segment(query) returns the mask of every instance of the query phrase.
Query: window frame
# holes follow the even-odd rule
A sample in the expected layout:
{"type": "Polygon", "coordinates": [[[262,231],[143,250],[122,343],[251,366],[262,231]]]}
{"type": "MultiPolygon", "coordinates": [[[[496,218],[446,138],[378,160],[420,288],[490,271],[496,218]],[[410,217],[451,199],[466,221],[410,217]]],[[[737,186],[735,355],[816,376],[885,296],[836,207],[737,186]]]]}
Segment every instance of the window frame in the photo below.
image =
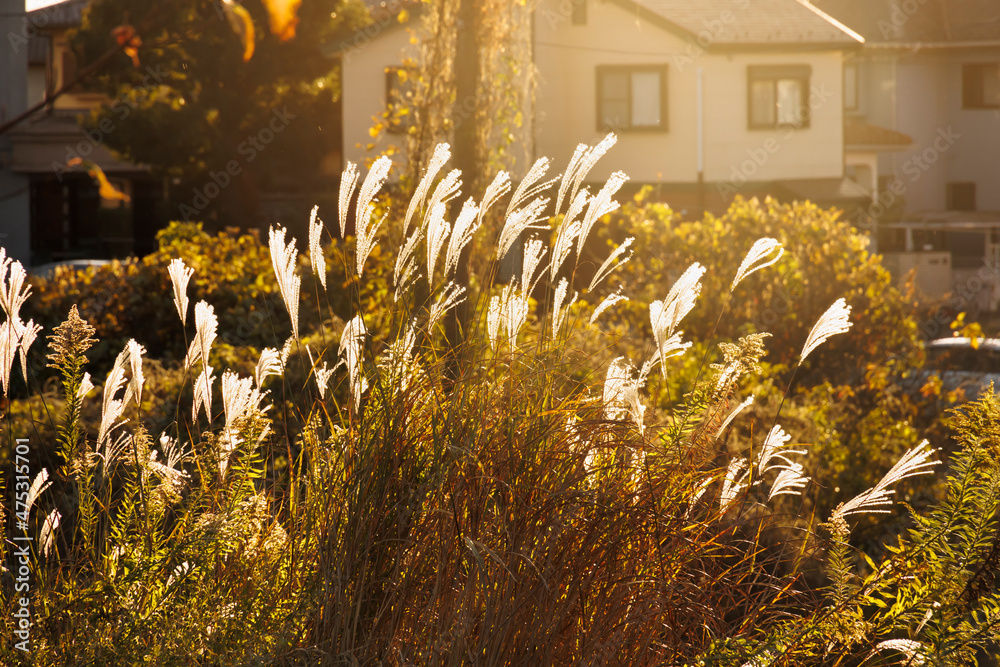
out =
{"type": "Polygon", "coordinates": [[[859,70],[857,62],[849,62],[844,64],[843,73],[843,98],[845,111],[857,111],[859,108],[859,70]],[[848,105],[848,90],[849,92],[847,70],[853,70],[853,86],[850,87],[850,92],[853,98],[853,105],[848,105]]]}
{"type": "Polygon", "coordinates": [[[798,129],[808,129],[811,125],[811,110],[809,104],[812,67],[808,65],[747,65],[747,126],[749,130],[772,130],[785,128],[798,129]],[[777,98],[777,89],[778,81],[791,80],[800,82],[800,109],[804,117],[797,123],[778,122],[777,108],[775,112],[775,121],[771,123],[755,122],[753,111],[753,91],[754,83],[760,81],[768,81],[772,83],[775,101],[777,98]]]}
{"type": "Polygon", "coordinates": [[[951,211],[976,211],[978,206],[976,182],[972,181],[951,181],[946,183],[946,210],[951,211]],[[971,208],[959,206],[964,201],[971,202],[971,208]]]}
{"type": "Polygon", "coordinates": [[[600,65],[596,67],[595,79],[595,102],[597,130],[601,132],[609,131],[635,133],[662,133],[668,131],[668,64],[648,64],[606,65],[600,65]],[[658,125],[632,125],[632,74],[650,72],[659,74],[660,89],[659,94],[660,121],[658,125]],[[628,89],[627,99],[628,109],[628,125],[612,126],[604,122],[603,107],[604,103],[602,82],[607,74],[627,73],[628,89]]]}
{"type": "Polygon", "coordinates": [[[1000,86],[1000,62],[978,62],[974,63],[963,63],[961,76],[962,96],[962,109],[1000,109],[1000,94],[996,103],[986,103],[983,97],[983,74],[992,67],[996,75],[1000,86]],[[973,71],[977,72],[976,76],[977,88],[974,92],[969,86],[971,79],[970,75],[973,71]],[[975,100],[974,97],[973,93],[979,93],[975,100]]]}
{"type": "Polygon", "coordinates": [[[401,105],[406,101],[402,98],[406,91],[398,91],[399,80],[398,75],[400,71],[406,71],[408,79],[416,74],[416,68],[411,66],[397,65],[384,67],[385,85],[386,131],[390,134],[407,134],[415,122],[412,112],[412,105],[410,105],[410,112],[404,118],[393,119],[393,105],[401,105]]]}

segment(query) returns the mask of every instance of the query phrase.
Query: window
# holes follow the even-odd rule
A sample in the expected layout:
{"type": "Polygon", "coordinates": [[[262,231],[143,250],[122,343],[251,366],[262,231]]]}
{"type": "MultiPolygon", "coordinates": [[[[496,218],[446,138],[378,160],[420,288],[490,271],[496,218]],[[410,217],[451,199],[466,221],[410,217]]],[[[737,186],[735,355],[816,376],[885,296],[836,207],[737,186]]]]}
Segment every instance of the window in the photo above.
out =
{"type": "Polygon", "coordinates": [[[750,129],[766,129],[784,126],[803,128],[809,126],[809,82],[811,71],[810,66],[749,66],[748,71],[748,113],[750,129]]]}
{"type": "Polygon", "coordinates": [[[946,209],[953,211],[972,211],[976,210],[976,186],[975,182],[951,182],[946,184],[946,209]]]}
{"type": "Polygon", "coordinates": [[[587,21],[587,0],[572,0],[572,6],[571,21],[572,25],[586,25],[587,21]]]}
{"type": "Polygon", "coordinates": [[[850,111],[858,110],[858,68],[856,63],[848,63],[844,65],[843,76],[844,100],[844,109],[850,111]]]}
{"type": "Polygon", "coordinates": [[[1000,64],[996,63],[963,64],[962,77],[963,108],[1000,108],[1000,64]]]}
{"type": "Polygon", "coordinates": [[[386,96],[388,120],[388,133],[406,133],[414,123],[412,112],[413,106],[413,69],[404,67],[386,67],[386,96]]]}
{"type": "Polygon", "coordinates": [[[637,66],[602,66],[597,68],[597,118],[599,130],[665,131],[667,127],[666,82],[666,67],[655,65],[637,66]]]}

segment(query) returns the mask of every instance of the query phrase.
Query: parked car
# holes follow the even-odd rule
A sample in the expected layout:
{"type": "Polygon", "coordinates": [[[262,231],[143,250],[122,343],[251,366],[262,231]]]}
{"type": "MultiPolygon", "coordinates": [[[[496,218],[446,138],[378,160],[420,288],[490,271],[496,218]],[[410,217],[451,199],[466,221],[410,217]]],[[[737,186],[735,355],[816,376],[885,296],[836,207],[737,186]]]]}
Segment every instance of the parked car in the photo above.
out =
{"type": "Polygon", "coordinates": [[[933,340],[925,344],[926,358],[924,367],[905,380],[901,385],[910,393],[918,392],[934,378],[940,379],[940,394],[944,395],[954,392],[953,400],[958,401],[974,400],[990,389],[991,383],[995,384],[994,391],[1000,392],[1000,339],[990,338],[976,339],[976,346],[969,337],[953,337],[933,340]]]}
{"type": "Polygon", "coordinates": [[[49,278],[54,274],[56,267],[66,266],[71,267],[78,271],[87,269],[93,267],[102,266],[110,263],[109,260],[99,259],[76,259],[49,263],[33,267],[29,271],[32,276],[36,276],[40,278],[49,278]]]}

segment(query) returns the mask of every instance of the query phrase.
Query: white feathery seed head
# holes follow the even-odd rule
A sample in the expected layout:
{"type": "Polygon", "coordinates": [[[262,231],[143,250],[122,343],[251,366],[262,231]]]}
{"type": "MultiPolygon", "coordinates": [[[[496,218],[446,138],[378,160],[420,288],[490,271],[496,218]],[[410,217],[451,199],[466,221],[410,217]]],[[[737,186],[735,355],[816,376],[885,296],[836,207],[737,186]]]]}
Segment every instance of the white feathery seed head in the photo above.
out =
{"type": "Polygon", "coordinates": [[[497,174],[486,190],[479,210],[477,226],[481,226],[484,218],[487,212],[496,202],[503,195],[510,191],[511,185],[510,175],[505,171],[501,170],[497,174]]]}
{"type": "Polygon", "coordinates": [[[218,320],[214,312],[214,307],[203,300],[197,303],[195,307],[195,314],[196,334],[190,345],[184,363],[185,368],[190,368],[200,360],[203,366],[207,366],[212,345],[217,335],[218,320]]]}
{"type": "Polygon", "coordinates": [[[902,480],[916,475],[932,473],[931,467],[938,465],[941,461],[930,461],[929,458],[937,451],[929,447],[928,441],[924,440],[918,445],[905,453],[875,487],[868,489],[847,502],[839,505],[833,512],[830,522],[837,523],[847,516],[856,513],[889,513],[885,507],[892,504],[890,497],[896,491],[886,488],[902,480]]]}
{"type": "Polygon", "coordinates": [[[269,231],[269,246],[272,264],[277,280],[279,290],[291,319],[293,334],[298,340],[298,311],[301,280],[295,273],[297,257],[296,241],[293,237],[286,245],[285,240],[286,229],[282,227],[275,228],[271,227],[269,231]]]}
{"type": "Polygon", "coordinates": [[[428,223],[427,214],[432,211],[440,204],[446,204],[461,194],[460,188],[462,184],[461,177],[461,171],[456,169],[449,172],[437,185],[427,203],[423,225],[426,227],[428,223]]]}
{"type": "Polygon", "coordinates": [[[503,259],[523,232],[528,229],[547,229],[547,227],[542,227],[537,224],[541,219],[542,212],[549,200],[545,198],[536,198],[526,206],[518,209],[507,215],[499,238],[497,256],[498,261],[503,259]]]}
{"type": "Polygon", "coordinates": [[[740,413],[754,402],[754,397],[750,396],[734,409],[730,413],[723,422],[716,435],[716,438],[720,438],[725,430],[740,413]]]}
{"type": "Polygon", "coordinates": [[[562,203],[567,200],[572,201],[586,177],[599,160],[616,142],[618,137],[613,133],[609,133],[600,143],[590,148],[585,144],[578,145],[563,177],[559,190],[556,206],[555,215],[559,213],[562,203]]]}
{"type": "Polygon", "coordinates": [[[926,656],[922,642],[910,639],[901,638],[899,639],[891,639],[878,642],[865,659],[866,661],[876,654],[884,650],[892,650],[900,652],[904,654],[908,661],[906,664],[911,667],[920,667],[926,664],[926,656]]]}
{"type": "Polygon", "coordinates": [[[446,206],[443,202],[434,205],[432,212],[428,217],[427,232],[427,277],[429,285],[434,286],[434,271],[438,257],[451,231],[451,227],[445,219],[445,210],[446,206]]]}
{"type": "Polygon", "coordinates": [[[846,332],[852,325],[849,319],[851,307],[846,305],[844,299],[840,298],[823,314],[810,331],[801,353],[799,366],[813,350],[834,335],[846,332]]]}
{"type": "Polygon", "coordinates": [[[128,356],[131,368],[131,380],[129,386],[130,393],[135,399],[137,405],[141,405],[141,395],[144,382],[144,376],[142,370],[142,355],[146,352],[145,348],[138,343],[134,339],[130,339],[127,344],[128,352],[128,356]]]}
{"type": "Polygon", "coordinates": [[[435,146],[432,156],[411,199],[404,219],[403,230],[404,235],[408,230],[410,224],[417,212],[423,205],[430,187],[440,170],[447,162],[451,156],[449,143],[440,143],[435,146]]]}
{"type": "Polygon", "coordinates": [[[768,501],[779,495],[800,495],[802,490],[808,483],[810,478],[803,475],[803,466],[798,463],[793,463],[781,468],[773,483],[768,497],[768,501]]]}
{"type": "Polygon", "coordinates": [[[560,281],[555,291],[554,298],[552,324],[552,335],[553,339],[558,338],[558,332],[561,328],[569,311],[569,307],[576,301],[578,294],[575,290],[563,309],[563,304],[566,298],[568,290],[568,280],[564,277],[560,281]]]}
{"type": "Polygon", "coordinates": [[[575,241],[581,231],[581,222],[575,218],[584,210],[589,195],[587,191],[583,190],[572,200],[566,213],[557,230],[555,243],[553,247],[553,255],[550,265],[550,279],[555,280],[562,265],[572,249],[575,241]]]}
{"type": "Polygon", "coordinates": [[[47,469],[43,468],[35,477],[28,490],[23,512],[26,515],[30,514],[31,509],[41,494],[51,486],[51,482],[48,481],[49,475],[47,469]]]}
{"type": "Polygon", "coordinates": [[[359,408],[362,395],[368,386],[363,367],[364,343],[367,331],[361,315],[356,315],[345,327],[341,337],[339,349],[339,355],[348,368],[350,385],[355,411],[359,408]]]}
{"type": "Polygon", "coordinates": [[[183,325],[186,326],[186,316],[189,300],[187,294],[187,290],[190,279],[194,273],[194,269],[186,266],[181,258],[172,260],[168,268],[168,272],[172,283],[174,294],[174,302],[183,325]]]}
{"type": "Polygon", "coordinates": [[[547,251],[542,240],[532,236],[524,245],[524,252],[522,264],[522,268],[521,285],[529,294],[535,283],[535,274],[542,259],[547,251]]]}
{"type": "Polygon", "coordinates": [[[375,195],[384,184],[392,165],[391,161],[388,157],[383,155],[374,162],[360,190],[356,214],[356,270],[359,277],[363,275],[364,265],[373,248],[377,243],[375,239],[377,231],[385,220],[385,216],[372,224],[372,217],[375,206],[373,202],[375,195]]]}
{"type": "Polygon", "coordinates": [[[394,284],[397,288],[394,292],[394,300],[398,300],[399,296],[404,292],[416,270],[416,262],[415,257],[416,249],[424,234],[424,227],[417,227],[411,236],[407,238],[397,257],[394,268],[394,284]]]}
{"type": "Polygon", "coordinates": [[[255,381],[258,388],[262,386],[263,381],[270,375],[281,375],[283,371],[283,365],[281,356],[277,349],[268,347],[263,349],[261,353],[255,369],[255,381]]]}
{"type": "Polygon", "coordinates": [[[93,383],[89,372],[85,372],[76,395],[78,400],[81,400],[87,396],[95,387],[93,383]]]}
{"type": "Polygon", "coordinates": [[[631,256],[625,258],[612,268],[612,263],[628,250],[631,245],[635,241],[635,237],[629,237],[611,253],[598,269],[588,287],[588,292],[593,291],[596,286],[613,270],[628,262],[631,256]]]}
{"type": "Polygon", "coordinates": [[[359,173],[357,165],[352,162],[348,162],[342,174],[339,190],[338,212],[341,238],[345,238],[348,215],[351,201],[359,180],[359,173]]]}
{"type": "Polygon", "coordinates": [[[624,296],[619,287],[619,291],[614,293],[608,294],[595,309],[590,319],[589,324],[592,327],[600,315],[609,308],[621,302],[628,301],[628,297],[624,296]]]}
{"type": "Polygon", "coordinates": [[[543,157],[536,160],[514,192],[507,208],[506,217],[510,217],[516,210],[520,209],[523,202],[535,196],[550,185],[551,181],[539,183],[549,168],[550,162],[548,158],[543,157]]]}
{"type": "Polygon", "coordinates": [[[481,220],[478,216],[479,210],[473,199],[469,198],[464,204],[454,224],[447,251],[444,272],[445,276],[454,275],[457,270],[463,249],[470,243],[479,226],[481,220]]]}
{"type": "Polygon", "coordinates": [[[59,527],[61,519],[61,514],[57,509],[53,509],[46,517],[39,536],[39,541],[42,553],[46,557],[50,556],[55,544],[55,532],[59,527]]]}
{"type": "Polygon", "coordinates": [[[783,248],[777,240],[772,238],[761,238],[756,241],[744,259],[731,285],[731,292],[745,278],[757,270],[765,268],[777,262],[783,254],[783,248]],[[776,249],[777,253],[768,258],[776,249]]]}
{"type": "Polygon", "coordinates": [[[582,221],[577,248],[577,256],[582,258],[583,248],[593,226],[599,218],[618,209],[619,203],[613,199],[617,192],[628,179],[624,172],[619,171],[613,173],[599,192],[592,200],[582,221]]]}
{"type": "Polygon", "coordinates": [[[465,287],[449,282],[439,294],[430,310],[427,326],[427,331],[430,332],[441,318],[449,311],[465,301],[465,287]]]}
{"type": "Polygon", "coordinates": [[[723,486],[720,493],[720,509],[725,513],[736,498],[739,493],[746,485],[749,472],[746,459],[741,456],[732,460],[729,465],[723,482],[723,486]]]}
{"type": "Polygon", "coordinates": [[[326,265],[321,244],[321,236],[323,228],[323,222],[318,216],[318,206],[314,206],[310,214],[309,233],[309,238],[310,258],[313,271],[319,279],[324,290],[326,290],[326,265]]]}
{"type": "Polygon", "coordinates": [[[212,404],[212,388],[214,381],[213,373],[214,369],[210,365],[205,364],[195,383],[192,410],[192,421],[196,421],[199,410],[203,408],[207,419],[211,422],[212,416],[211,410],[212,404]]]}

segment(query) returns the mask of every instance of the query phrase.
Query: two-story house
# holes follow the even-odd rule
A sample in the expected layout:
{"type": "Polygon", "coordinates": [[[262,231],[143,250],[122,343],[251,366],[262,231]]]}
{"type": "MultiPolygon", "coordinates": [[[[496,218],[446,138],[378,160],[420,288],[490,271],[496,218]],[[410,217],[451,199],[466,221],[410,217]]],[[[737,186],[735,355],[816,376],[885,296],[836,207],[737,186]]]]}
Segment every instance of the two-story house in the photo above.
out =
{"type": "Polygon", "coordinates": [[[845,105],[848,122],[876,124],[909,136],[912,143],[878,155],[879,192],[870,206],[857,214],[859,226],[878,227],[879,249],[900,278],[915,267],[919,287],[930,296],[959,295],[966,309],[996,309],[1000,302],[997,286],[1000,275],[1000,4],[994,0],[813,0],[816,5],[863,35],[866,44],[845,62],[845,105]]]}
{"type": "MultiPolygon", "coordinates": [[[[108,101],[105,96],[74,87],[0,137],[0,183],[11,182],[0,195],[9,200],[0,211],[12,256],[30,265],[76,258],[110,258],[146,252],[154,248],[156,209],[163,196],[163,184],[142,167],[117,158],[104,144],[104,138],[116,128],[110,119],[91,131],[82,128],[78,118],[108,101]],[[113,186],[128,198],[102,198],[97,182],[87,173],[87,162],[99,166],[113,186]]],[[[67,31],[79,26],[88,0],[67,0],[25,13],[24,0],[2,0],[7,14],[9,51],[2,60],[8,73],[3,87],[8,101],[4,114],[7,121],[37,104],[50,99],[53,92],[76,79],[77,62],[68,42],[67,31]]],[[[120,115],[133,112],[127,105],[119,104],[120,115]]]]}
{"type": "MultiPolygon", "coordinates": [[[[540,0],[532,17],[531,50],[537,85],[533,108],[525,110],[527,154],[566,163],[578,142],[594,142],[613,129],[620,140],[592,174],[597,180],[620,168],[637,184],[653,184],[661,197],[679,209],[724,208],[735,195],[772,194],[784,199],[810,199],[823,204],[854,207],[868,202],[872,189],[844,176],[843,62],[864,43],[861,37],[814,6],[794,0],[540,0]]],[[[365,158],[371,120],[387,105],[397,65],[417,55],[408,31],[385,21],[385,27],[364,36],[362,49],[351,44],[342,54],[345,158],[357,162],[365,158]]]]}

